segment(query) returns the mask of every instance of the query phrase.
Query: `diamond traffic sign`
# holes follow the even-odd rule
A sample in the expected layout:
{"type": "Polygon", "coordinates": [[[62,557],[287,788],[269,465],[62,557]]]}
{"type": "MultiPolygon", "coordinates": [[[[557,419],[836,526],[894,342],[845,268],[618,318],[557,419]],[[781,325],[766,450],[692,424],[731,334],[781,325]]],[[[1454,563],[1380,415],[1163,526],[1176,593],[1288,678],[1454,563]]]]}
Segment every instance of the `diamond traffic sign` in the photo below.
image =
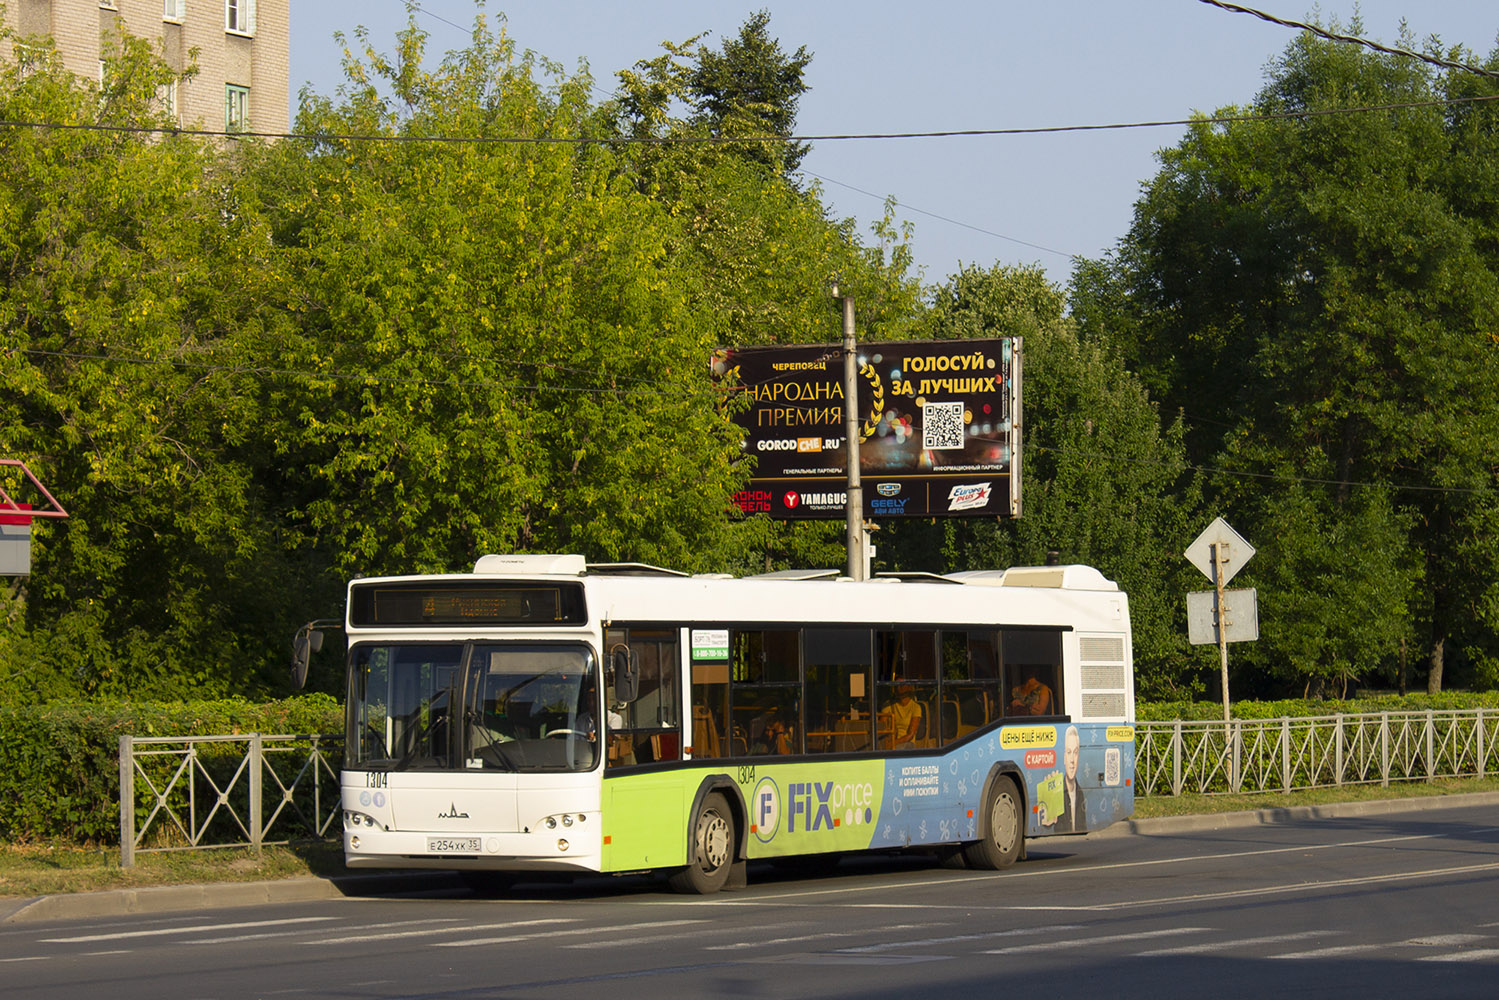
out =
{"type": "Polygon", "coordinates": [[[1213,563],[1215,552],[1222,569],[1222,581],[1225,585],[1253,555],[1256,550],[1240,536],[1221,517],[1214,520],[1185,551],[1184,556],[1211,581],[1216,582],[1213,563]]]}

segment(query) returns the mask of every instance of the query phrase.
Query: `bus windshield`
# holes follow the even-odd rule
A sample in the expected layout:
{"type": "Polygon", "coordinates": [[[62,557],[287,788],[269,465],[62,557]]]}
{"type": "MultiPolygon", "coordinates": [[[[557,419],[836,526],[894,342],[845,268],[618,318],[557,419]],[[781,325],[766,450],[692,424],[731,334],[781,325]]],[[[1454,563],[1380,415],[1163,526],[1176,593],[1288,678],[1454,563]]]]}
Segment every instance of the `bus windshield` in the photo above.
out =
{"type": "Polygon", "coordinates": [[[480,643],[358,644],[351,650],[346,741],[346,767],[373,770],[587,771],[598,761],[598,668],[590,648],[574,644],[480,643]]]}

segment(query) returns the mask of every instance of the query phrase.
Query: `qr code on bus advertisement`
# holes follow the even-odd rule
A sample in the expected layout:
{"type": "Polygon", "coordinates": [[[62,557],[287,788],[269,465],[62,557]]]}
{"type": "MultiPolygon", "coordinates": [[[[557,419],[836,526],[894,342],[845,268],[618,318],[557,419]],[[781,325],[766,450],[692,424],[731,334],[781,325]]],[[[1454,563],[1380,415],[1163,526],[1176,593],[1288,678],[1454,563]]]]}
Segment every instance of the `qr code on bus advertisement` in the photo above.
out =
{"type": "Polygon", "coordinates": [[[922,436],[924,449],[935,450],[962,449],[964,445],[964,404],[959,402],[924,403],[922,416],[923,422],[922,436]]]}

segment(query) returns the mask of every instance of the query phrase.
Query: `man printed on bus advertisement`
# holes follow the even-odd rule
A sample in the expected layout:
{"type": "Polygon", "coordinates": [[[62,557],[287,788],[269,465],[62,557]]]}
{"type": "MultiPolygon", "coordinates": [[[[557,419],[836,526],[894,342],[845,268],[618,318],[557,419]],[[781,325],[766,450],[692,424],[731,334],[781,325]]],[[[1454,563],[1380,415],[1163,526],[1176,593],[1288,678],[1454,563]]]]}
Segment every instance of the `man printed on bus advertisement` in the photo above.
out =
{"type": "Polygon", "coordinates": [[[1080,737],[1076,726],[1068,726],[1064,739],[1064,768],[1042,780],[1043,787],[1038,794],[1039,822],[1056,833],[1084,832],[1087,828],[1085,800],[1077,779],[1080,757],[1080,737]]]}

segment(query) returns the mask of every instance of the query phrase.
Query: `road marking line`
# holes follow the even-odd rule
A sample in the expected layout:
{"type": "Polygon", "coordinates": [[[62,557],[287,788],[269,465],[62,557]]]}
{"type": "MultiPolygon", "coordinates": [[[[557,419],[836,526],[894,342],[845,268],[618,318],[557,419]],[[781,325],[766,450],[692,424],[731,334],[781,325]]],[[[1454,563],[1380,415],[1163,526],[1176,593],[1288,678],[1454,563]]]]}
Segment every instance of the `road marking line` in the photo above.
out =
{"type": "MultiPolygon", "coordinates": [[[[472,939],[434,943],[435,947],[467,947],[516,942],[529,940],[544,939],[591,934],[610,934],[610,929],[596,926],[589,927],[550,931],[533,934],[514,935],[494,938],[472,939]]],[[[684,919],[633,924],[631,928],[666,927],[702,923],[702,919],[684,919]]],[[[500,925],[503,926],[528,926],[551,921],[533,921],[520,924],[500,925]]],[[[635,943],[636,939],[631,939],[628,943],[635,943]]]]}
{"type": "Polygon", "coordinates": [[[985,951],[983,954],[998,955],[1013,954],[1081,947],[1087,948],[1094,945],[1207,932],[1215,929],[1200,927],[1183,927],[1159,930],[1110,935],[1095,937],[1073,938],[985,951]]]}
{"type": "Polygon", "coordinates": [[[1000,931],[894,942],[883,942],[879,944],[850,948],[838,949],[838,953],[843,954],[906,949],[916,947],[966,941],[1070,931],[1079,929],[1082,925],[1052,925],[1021,928],[1000,931]]]}
{"type": "Polygon", "coordinates": [[[1389,946],[1382,944],[1361,944],[1330,947],[1306,951],[1266,956],[1271,959],[1305,959],[1327,957],[1333,957],[1381,950],[1389,946]]]}
{"type": "Polygon", "coordinates": [[[1428,877],[1461,874],[1499,869],[1499,862],[1485,864],[1377,875],[1335,880],[1284,884],[1247,889],[1101,904],[1077,908],[1098,911],[1109,911],[1140,907],[1252,897],[1286,893],[1314,891],[1428,877]]]}
{"type": "MultiPolygon", "coordinates": [[[[527,920],[478,925],[449,926],[419,930],[400,931],[383,934],[364,934],[333,938],[321,938],[302,941],[301,944],[309,946],[321,946],[333,944],[358,943],[453,933],[455,931],[469,932],[576,922],[575,918],[557,918],[555,919],[527,920]]],[[[453,921],[444,921],[450,925],[453,921]]]]}
{"type": "Polygon", "coordinates": [[[48,956],[24,956],[20,957],[13,957],[0,959],[0,964],[7,963],[14,963],[47,960],[48,956]]]}
{"type": "Polygon", "coordinates": [[[766,947],[785,944],[802,943],[818,940],[822,940],[916,928],[927,925],[906,924],[904,925],[893,925],[843,932],[830,932],[756,941],[743,941],[724,945],[706,946],[701,950],[735,950],[766,947]]]}
{"type": "Polygon", "coordinates": [[[1344,933],[1339,931],[1308,931],[1304,932],[1237,939],[1188,945],[1175,948],[1155,950],[1139,953],[1138,957],[1159,957],[1208,953],[1242,947],[1319,937],[1328,934],[1344,933]]]}
{"type": "Polygon", "coordinates": [[[1420,957],[1417,961],[1434,962],[1481,961],[1490,959],[1499,958],[1499,949],[1475,949],[1473,950],[1446,954],[1420,957]]]}
{"type": "MultiPolygon", "coordinates": [[[[1378,846],[1422,840],[1453,838],[1453,833],[1429,833],[1373,838],[1324,844],[1307,844],[1263,849],[1069,867],[1034,868],[1025,870],[1009,869],[1005,871],[908,882],[884,883],[873,885],[848,884],[835,888],[799,891],[732,898],[709,897],[692,901],[643,901],[641,905],[750,906],[790,899],[889,890],[929,888],[945,885],[1004,879],[1008,880],[1091,873],[1168,865],[1179,866],[1199,862],[1261,857],[1292,853],[1378,846]]],[[[1474,831],[1464,831],[1465,837],[1474,831]]]]}
{"type": "Polygon", "coordinates": [[[167,935],[200,933],[206,930],[216,931],[221,930],[270,926],[280,926],[330,921],[341,918],[329,916],[321,916],[235,923],[212,926],[197,925],[186,927],[178,927],[55,938],[41,939],[43,943],[76,943],[167,935]]]}
{"type": "MultiPolygon", "coordinates": [[[[183,942],[184,944],[195,945],[226,943],[305,935],[306,930],[296,930],[207,938],[198,938],[183,942]]],[[[396,921],[372,924],[360,925],[357,929],[362,932],[397,927],[409,929],[421,925],[444,924],[461,924],[464,918],[432,918],[423,920],[407,921],[396,921]]],[[[217,928],[199,928],[203,931],[213,930],[217,928]]]]}
{"type": "Polygon", "coordinates": [[[1445,947],[1465,944],[1487,939],[1489,935],[1467,934],[1447,934],[1443,935],[1424,936],[1399,942],[1398,946],[1445,947]]]}

